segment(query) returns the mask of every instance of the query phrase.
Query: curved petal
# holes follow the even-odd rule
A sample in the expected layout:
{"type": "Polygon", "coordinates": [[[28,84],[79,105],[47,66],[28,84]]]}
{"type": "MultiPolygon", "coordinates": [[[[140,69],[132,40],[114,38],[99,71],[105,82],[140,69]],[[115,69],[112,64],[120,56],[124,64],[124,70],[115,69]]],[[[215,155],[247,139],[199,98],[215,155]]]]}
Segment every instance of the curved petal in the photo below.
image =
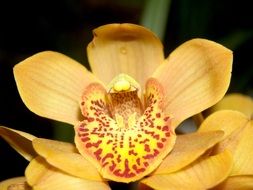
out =
{"type": "Polygon", "coordinates": [[[230,177],[226,179],[226,180],[216,187],[215,186],[215,190],[252,190],[253,188],[253,176],[237,176],[233,177],[230,177]]]}
{"type": "Polygon", "coordinates": [[[253,125],[252,120],[251,122],[247,122],[249,123],[239,131],[233,134],[227,139],[222,142],[221,142],[220,146],[222,147],[226,147],[226,149],[231,150],[232,153],[234,158],[234,165],[233,170],[232,170],[230,175],[232,176],[241,175],[253,175],[253,167],[252,163],[253,157],[253,152],[251,151],[253,148],[253,125]]]}
{"type": "Polygon", "coordinates": [[[250,96],[246,96],[241,94],[235,93],[231,94],[226,95],[221,101],[220,101],[215,105],[209,109],[209,113],[210,111],[211,113],[219,110],[226,110],[224,109],[231,110],[236,110],[243,113],[249,118],[251,118],[253,115],[253,100],[250,96]]]}
{"type": "Polygon", "coordinates": [[[196,133],[189,134],[183,135],[179,135],[177,138],[176,143],[171,153],[164,159],[162,163],[152,175],[162,174],[166,174],[171,173],[180,169],[186,166],[195,160],[207,150],[211,147],[213,146],[222,139],[224,133],[221,131],[212,131],[214,132],[196,133]]]}
{"type": "Polygon", "coordinates": [[[204,120],[200,127],[199,126],[198,132],[204,132],[211,131],[220,130],[224,131],[224,135],[222,139],[223,140],[229,136],[232,132],[241,127],[246,125],[248,121],[248,118],[244,115],[241,113],[237,111],[227,110],[221,110],[223,111],[218,111],[212,114],[204,120]]]}
{"type": "Polygon", "coordinates": [[[163,51],[163,47],[160,41],[152,32],[145,28],[137,25],[131,24],[108,24],[98,28],[93,31],[94,37],[93,41],[89,44],[87,49],[89,62],[92,70],[95,74],[100,79],[106,83],[108,83],[116,76],[121,73],[124,73],[131,76],[139,83],[144,87],[145,80],[150,76],[159,64],[161,64],[164,59],[163,51]]]}
{"type": "Polygon", "coordinates": [[[207,158],[196,162],[177,172],[169,174],[158,175],[154,175],[143,180],[141,182],[155,189],[164,190],[170,189],[171,190],[175,189],[176,190],[187,189],[191,188],[192,189],[208,189],[213,187],[225,179],[229,174],[232,168],[233,163],[231,154],[227,151],[220,154],[213,156],[207,158]]]}
{"type": "Polygon", "coordinates": [[[22,155],[25,159],[30,160],[36,156],[37,155],[32,146],[32,140],[37,137],[30,134],[20,131],[9,128],[2,126],[0,126],[0,136],[10,144],[18,153],[22,155]]]}
{"type": "Polygon", "coordinates": [[[80,113],[79,102],[81,98],[81,95],[85,87],[90,83],[96,81],[95,77],[89,72],[79,63],[66,56],[56,52],[46,51],[34,55],[17,64],[14,68],[14,74],[20,96],[27,107],[33,112],[41,116],[68,123],[73,124],[78,120],[80,113]]]}
{"type": "Polygon", "coordinates": [[[68,190],[79,189],[100,190],[108,190],[110,189],[108,185],[104,182],[100,182],[96,181],[81,179],[64,173],[50,165],[41,157],[36,157],[38,158],[33,159],[28,166],[25,172],[25,175],[27,179],[28,184],[34,188],[32,189],[45,190],[51,189],[58,190],[63,190],[61,189],[68,190]]]}
{"type": "Polygon", "coordinates": [[[14,178],[8,179],[1,182],[0,183],[0,190],[30,190],[30,187],[28,186],[26,182],[26,178],[24,177],[16,177],[14,178]]]}
{"type": "Polygon", "coordinates": [[[232,67],[232,52],[221,45],[211,41],[203,39],[194,39],[184,43],[173,52],[170,55],[161,66],[160,65],[153,75],[165,88],[166,101],[165,106],[166,107],[165,111],[174,117],[174,125],[177,126],[180,122],[189,117],[204,110],[218,102],[224,95],[229,85],[232,67]]]}
{"type": "Polygon", "coordinates": [[[253,167],[252,163],[253,157],[253,151],[249,151],[253,149],[253,126],[251,121],[244,115],[240,112],[228,110],[218,111],[211,115],[204,121],[200,127],[199,131],[208,131],[220,129],[220,130],[224,130],[225,134],[222,140],[214,150],[215,153],[220,152],[224,150],[231,150],[234,160],[234,166],[232,171],[230,175],[253,175],[253,167]]]}
{"type": "Polygon", "coordinates": [[[45,158],[47,162],[53,166],[74,176],[79,177],[85,179],[93,180],[102,181],[102,179],[96,168],[82,156],[79,154],[72,144],[44,139],[43,139],[38,138],[33,141],[33,144],[34,148],[39,155],[45,158]]]}
{"type": "Polygon", "coordinates": [[[60,152],[69,153],[78,153],[78,151],[75,146],[75,145],[71,143],[58,141],[54,140],[45,139],[41,138],[35,138],[32,143],[35,150],[39,154],[44,154],[45,150],[47,150],[47,148],[52,151],[53,150],[60,152]],[[39,144],[44,145],[40,148],[39,146],[36,145],[41,145],[39,144]],[[44,149],[41,149],[42,148],[44,149]]]}

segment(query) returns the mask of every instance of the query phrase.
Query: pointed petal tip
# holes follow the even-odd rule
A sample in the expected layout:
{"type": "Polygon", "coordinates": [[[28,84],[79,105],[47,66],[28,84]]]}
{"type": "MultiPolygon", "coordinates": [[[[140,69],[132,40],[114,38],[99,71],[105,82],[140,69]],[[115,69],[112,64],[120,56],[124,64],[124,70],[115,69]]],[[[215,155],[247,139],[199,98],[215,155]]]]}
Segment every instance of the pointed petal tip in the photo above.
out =
{"type": "Polygon", "coordinates": [[[241,127],[245,125],[249,120],[243,113],[237,111],[231,110],[221,110],[214,113],[207,117],[204,121],[200,126],[198,130],[198,132],[204,132],[209,131],[220,130],[224,131],[224,135],[222,139],[223,140],[229,136],[232,132],[241,127]]]}
{"type": "Polygon", "coordinates": [[[184,167],[193,162],[202,155],[210,148],[214,146],[215,144],[221,140],[224,134],[224,132],[219,130],[215,131],[199,133],[194,133],[182,135],[179,135],[177,138],[176,143],[171,153],[168,154],[159,167],[155,170],[154,175],[163,174],[168,174],[176,171],[184,167]]]}
{"type": "Polygon", "coordinates": [[[13,148],[27,160],[31,160],[33,158],[37,155],[35,151],[32,146],[32,140],[36,138],[36,137],[30,134],[17,130],[16,130],[2,126],[0,126],[0,136],[9,143],[12,148],[13,148]]]}

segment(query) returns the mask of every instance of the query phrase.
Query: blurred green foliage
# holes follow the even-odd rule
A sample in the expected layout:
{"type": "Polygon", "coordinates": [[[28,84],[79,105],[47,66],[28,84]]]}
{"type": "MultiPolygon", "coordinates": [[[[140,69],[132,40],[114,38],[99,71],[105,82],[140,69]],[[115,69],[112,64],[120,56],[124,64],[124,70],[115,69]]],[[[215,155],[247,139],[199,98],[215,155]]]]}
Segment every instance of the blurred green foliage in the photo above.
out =
{"type": "Polygon", "coordinates": [[[151,29],[162,41],[164,37],[167,24],[167,19],[168,19],[171,1],[172,0],[147,0],[144,6],[143,7],[142,15],[140,19],[140,23],[139,24],[146,27],[150,29],[151,29]]]}

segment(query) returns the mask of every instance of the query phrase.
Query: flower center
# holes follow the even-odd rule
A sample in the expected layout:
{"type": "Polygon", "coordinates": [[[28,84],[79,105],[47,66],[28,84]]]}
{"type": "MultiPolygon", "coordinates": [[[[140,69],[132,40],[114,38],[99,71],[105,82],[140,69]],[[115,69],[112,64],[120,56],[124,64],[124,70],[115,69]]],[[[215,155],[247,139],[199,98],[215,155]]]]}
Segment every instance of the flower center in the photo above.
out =
{"type": "Polygon", "coordinates": [[[116,120],[118,124],[122,124],[126,128],[127,128],[131,127],[131,123],[142,115],[142,107],[141,102],[137,95],[137,90],[133,91],[116,93],[108,93],[107,95],[108,103],[108,107],[112,118],[116,120]]]}
{"type": "Polygon", "coordinates": [[[134,79],[129,76],[124,74],[120,74],[112,80],[110,84],[107,86],[109,87],[107,91],[106,98],[107,98],[108,108],[111,116],[116,122],[120,129],[121,128],[129,128],[136,124],[137,119],[140,117],[143,111],[141,102],[138,96],[139,85],[138,84],[134,79]]]}
{"type": "Polygon", "coordinates": [[[163,91],[161,85],[154,79],[149,79],[146,85],[145,102],[146,104],[144,112],[138,94],[138,84],[131,78],[125,75],[121,75],[110,82],[107,92],[101,84],[96,83],[89,85],[84,92],[81,104],[82,112],[84,116],[84,120],[78,123],[75,127],[76,134],[75,139],[76,145],[80,153],[97,167],[104,178],[116,181],[127,182],[138,180],[151,172],[159,165],[164,157],[169,153],[173,146],[175,141],[175,135],[170,126],[170,118],[163,113],[163,91]]]}

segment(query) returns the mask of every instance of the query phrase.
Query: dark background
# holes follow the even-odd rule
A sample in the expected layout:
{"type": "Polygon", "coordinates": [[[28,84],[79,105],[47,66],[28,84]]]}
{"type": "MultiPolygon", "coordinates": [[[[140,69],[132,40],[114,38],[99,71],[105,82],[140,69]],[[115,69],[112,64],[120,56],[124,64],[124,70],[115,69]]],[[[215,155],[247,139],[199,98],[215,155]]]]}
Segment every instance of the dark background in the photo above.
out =
{"type": "MultiPolygon", "coordinates": [[[[27,109],[22,102],[17,91],[12,70],[13,66],[22,60],[35,53],[45,50],[54,50],[65,54],[75,59],[88,67],[86,55],[86,47],[88,43],[92,38],[92,29],[104,24],[119,22],[127,22],[139,24],[146,0],[120,0],[116,1],[112,0],[69,0],[55,1],[51,0],[29,1],[16,1],[8,0],[0,2],[0,125],[2,125],[28,132],[39,137],[53,138],[54,130],[57,124],[49,120],[40,117],[34,114],[27,109]]],[[[253,96],[253,62],[252,58],[253,42],[253,12],[249,1],[244,1],[214,0],[210,1],[196,0],[174,0],[171,4],[164,41],[165,55],[166,55],[183,42],[195,37],[201,37],[216,41],[221,43],[234,51],[234,63],[232,80],[229,92],[239,92],[253,96]]],[[[4,141],[0,138],[0,181],[7,178],[23,175],[27,162],[4,141]]]]}

